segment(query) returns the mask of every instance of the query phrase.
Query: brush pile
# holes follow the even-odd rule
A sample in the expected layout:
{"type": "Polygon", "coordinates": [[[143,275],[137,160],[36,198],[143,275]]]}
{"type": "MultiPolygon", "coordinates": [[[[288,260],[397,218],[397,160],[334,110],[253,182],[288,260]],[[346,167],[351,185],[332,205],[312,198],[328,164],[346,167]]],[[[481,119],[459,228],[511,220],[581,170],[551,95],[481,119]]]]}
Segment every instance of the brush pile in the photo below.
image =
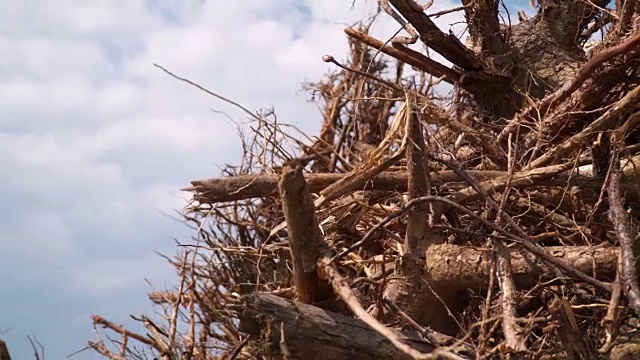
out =
{"type": "Polygon", "coordinates": [[[149,334],[142,336],[96,316],[94,322],[120,334],[114,345],[95,340],[89,346],[111,359],[143,357],[146,350],[163,359],[257,359],[270,358],[313,359],[461,359],[538,358],[551,359],[640,358],[637,330],[640,305],[637,264],[638,248],[640,137],[640,1],[625,0],[608,9],[609,1],[537,1],[538,14],[514,25],[499,22],[499,0],[465,0],[458,10],[465,13],[470,37],[466,44],[434,26],[435,15],[410,0],[379,1],[384,14],[398,20],[411,37],[396,37],[387,43],[368,35],[372,21],[345,30],[351,50],[349,58],[342,62],[328,56],[323,60],[336,66],[322,82],[304,85],[323,110],[321,132],[312,138],[277,120],[273,113],[255,113],[241,164],[226,167],[222,177],[191,182],[193,201],[183,216],[195,226],[196,236],[182,245],[180,255],[170,260],[181,276],[177,291],[150,293],[150,299],[168,312],[164,321],[139,318],[149,334]],[[452,64],[447,67],[409,46],[419,40],[452,64]],[[445,82],[453,88],[450,97],[437,94],[445,82]],[[603,39],[584,49],[598,31],[603,39]],[[135,342],[147,345],[143,350],[131,345],[135,342]]]}

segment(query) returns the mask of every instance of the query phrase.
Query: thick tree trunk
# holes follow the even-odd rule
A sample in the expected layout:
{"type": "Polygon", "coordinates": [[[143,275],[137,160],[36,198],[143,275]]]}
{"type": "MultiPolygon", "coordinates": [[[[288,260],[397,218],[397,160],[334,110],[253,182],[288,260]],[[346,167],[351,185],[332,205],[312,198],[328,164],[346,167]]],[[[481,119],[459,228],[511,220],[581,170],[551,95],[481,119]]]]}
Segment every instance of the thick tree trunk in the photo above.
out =
{"type": "MultiPolygon", "coordinates": [[[[427,267],[427,271],[435,282],[442,284],[448,284],[449,288],[482,290],[488,287],[491,268],[491,250],[445,244],[433,246],[427,253],[429,260],[427,267]]],[[[578,270],[602,280],[611,280],[615,277],[617,262],[618,248],[610,247],[568,246],[559,246],[557,247],[545,247],[548,253],[557,258],[562,260],[578,270]]],[[[534,286],[538,283],[551,280],[556,277],[553,270],[538,258],[525,250],[520,248],[513,248],[511,252],[511,265],[513,277],[517,287],[521,289],[526,289],[534,286]]]]}
{"type": "MultiPolygon", "coordinates": [[[[281,354],[288,351],[291,359],[319,360],[330,359],[343,360],[360,359],[409,359],[409,357],[395,347],[383,336],[361,321],[345,315],[328,311],[312,306],[284,299],[271,294],[257,293],[245,297],[239,325],[239,331],[257,336],[255,343],[266,346],[255,350],[267,354],[281,354]]],[[[398,337],[414,348],[426,353],[433,351],[434,347],[414,334],[397,332],[398,337]]]]}

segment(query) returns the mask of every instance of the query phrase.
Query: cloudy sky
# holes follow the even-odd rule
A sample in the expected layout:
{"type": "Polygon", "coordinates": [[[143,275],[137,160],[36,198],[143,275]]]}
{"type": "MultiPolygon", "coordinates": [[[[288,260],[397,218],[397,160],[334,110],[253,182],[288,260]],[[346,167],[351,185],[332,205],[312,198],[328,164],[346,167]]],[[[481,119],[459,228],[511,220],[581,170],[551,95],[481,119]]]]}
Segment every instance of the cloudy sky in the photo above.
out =
{"type": "MultiPolygon", "coordinates": [[[[174,283],[174,273],[155,252],[174,254],[174,238],[187,238],[191,231],[171,217],[184,206],[189,195],[178,191],[192,180],[217,176],[222,165],[236,161],[242,152],[234,123],[211,109],[223,111],[238,122],[246,120],[244,113],[162,73],[152,65],[156,63],[252,109],[274,107],[279,119],[315,133],[320,124],[320,113],[301,90],[301,82],[319,80],[332,66],[321,61],[325,53],[344,60],[348,47],[342,29],[376,10],[375,0],[358,1],[352,9],[351,0],[139,1],[97,0],[43,1],[3,1],[0,16],[0,168],[0,337],[7,341],[15,359],[33,359],[26,337],[33,334],[45,346],[47,359],[62,359],[93,339],[90,316],[96,312],[118,323],[129,324],[128,314],[153,313],[146,300],[147,278],[159,289],[174,283]]],[[[385,39],[397,30],[397,25],[385,18],[374,30],[374,35],[385,39]]],[[[429,12],[459,5],[459,1],[438,0],[429,12]]],[[[443,30],[462,16],[458,13],[437,20],[443,30]]],[[[531,11],[526,0],[509,3],[512,17],[520,6],[531,11]]],[[[98,359],[96,355],[85,351],[74,359],[98,359]]]]}

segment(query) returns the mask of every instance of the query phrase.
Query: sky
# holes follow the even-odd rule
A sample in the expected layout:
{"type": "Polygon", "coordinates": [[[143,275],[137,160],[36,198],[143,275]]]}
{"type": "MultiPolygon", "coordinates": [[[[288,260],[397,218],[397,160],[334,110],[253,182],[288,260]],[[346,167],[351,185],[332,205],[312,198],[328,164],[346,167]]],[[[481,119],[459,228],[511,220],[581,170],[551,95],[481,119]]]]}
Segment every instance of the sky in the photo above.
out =
{"type": "MultiPolygon", "coordinates": [[[[1,0],[0,25],[0,244],[0,337],[6,341],[15,360],[34,358],[26,337],[31,334],[43,344],[47,359],[63,359],[94,339],[90,316],[97,313],[119,324],[133,325],[128,314],[154,314],[145,294],[151,290],[146,278],[159,290],[176,285],[174,270],[156,252],[172,255],[176,252],[175,239],[189,239],[192,230],[175,219],[190,197],[179,190],[192,180],[219,176],[223,164],[238,162],[242,148],[234,121],[246,121],[248,116],[232,106],[172,78],[152,65],[156,64],[254,110],[273,107],[280,121],[291,123],[314,135],[320,127],[321,113],[300,88],[304,81],[317,81],[335,66],[321,61],[324,54],[343,61],[349,49],[342,29],[376,11],[375,0],[357,1],[352,9],[352,0],[136,1],[113,0],[19,1],[1,0]]],[[[399,27],[385,15],[372,32],[386,41],[399,27]]],[[[447,32],[450,25],[463,19],[460,12],[437,19],[437,24],[447,32]]],[[[438,0],[428,12],[459,6],[459,1],[438,0]]],[[[508,3],[512,18],[519,7],[532,12],[527,0],[508,3]]],[[[94,352],[82,352],[71,359],[100,359],[94,352]]]]}

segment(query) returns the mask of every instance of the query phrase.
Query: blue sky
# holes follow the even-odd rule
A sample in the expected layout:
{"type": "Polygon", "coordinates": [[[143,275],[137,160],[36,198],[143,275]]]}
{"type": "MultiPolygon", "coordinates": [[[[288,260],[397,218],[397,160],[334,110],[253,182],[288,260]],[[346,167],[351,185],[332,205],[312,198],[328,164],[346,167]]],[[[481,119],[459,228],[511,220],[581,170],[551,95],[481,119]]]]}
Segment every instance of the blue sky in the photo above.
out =
{"type": "MultiPolygon", "coordinates": [[[[191,230],[169,217],[184,206],[189,195],[178,191],[192,180],[217,176],[222,165],[236,161],[242,152],[234,123],[209,109],[223,111],[236,120],[246,120],[241,112],[171,78],[152,66],[156,63],[254,109],[274,106],[279,118],[315,134],[320,124],[320,113],[300,90],[304,80],[318,80],[331,67],[320,59],[327,53],[341,60],[347,53],[344,25],[361,19],[375,9],[375,1],[361,1],[351,10],[351,1],[184,1],[3,1],[0,16],[0,153],[0,242],[0,337],[7,341],[16,360],[33,358],[26,336],[33,335],[45,345],[47,359],[61,359],[93,340],[90,314],[100,314],[118,323],[131,324],[128,314],[154,313],[146,298],[148,278],[158,289],[172,285],[174,272],[155,252],[174,254],[174,238],[188,238],[191,230]]],[[[373,32],[378,38],[393,34],[398,26],[384,17],[373,32]]],[[[437,20],[442,29],[461,18],[458,13],[437,20]]],[[[453,7],[458,2],[436,1],[432,11],[453,7]]],[[[84,352],[74,359],[98,359],[93,353],[84,352]]],[[[520,7],[531,11],[526,0],[509,4],[520,7]]]]}

